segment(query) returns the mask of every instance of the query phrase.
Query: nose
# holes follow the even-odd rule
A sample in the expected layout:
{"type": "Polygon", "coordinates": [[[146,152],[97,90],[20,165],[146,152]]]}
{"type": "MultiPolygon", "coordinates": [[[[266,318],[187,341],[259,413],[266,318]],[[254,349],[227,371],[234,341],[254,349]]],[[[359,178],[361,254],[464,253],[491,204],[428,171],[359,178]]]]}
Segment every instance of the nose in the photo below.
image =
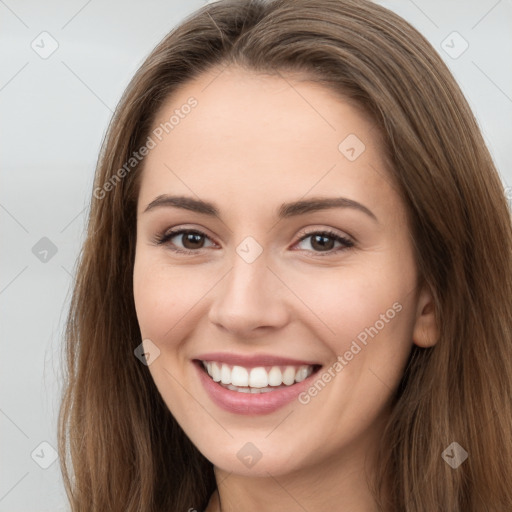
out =
{"type": "Polygon", "coordinates": [[[287,300],[291,294],[277,274],[277,272],[268,266],[268,262],[264,252],[254,261],[249,263],[235,253],[232,266],[215,288],[213,301],[209,313],[209,320],[219,328],[239,339],[256,337],[269,330],[282,328],[289,321],[290,309],[287,300]]]}

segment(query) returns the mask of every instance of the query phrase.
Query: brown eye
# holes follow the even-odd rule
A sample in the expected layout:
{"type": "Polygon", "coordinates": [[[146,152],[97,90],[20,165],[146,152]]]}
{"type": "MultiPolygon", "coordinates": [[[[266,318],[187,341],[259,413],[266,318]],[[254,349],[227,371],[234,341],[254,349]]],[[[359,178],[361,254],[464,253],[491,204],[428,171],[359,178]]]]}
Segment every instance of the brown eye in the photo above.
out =
{"type": "Polygon", "coordinates": [[[323,250],[323,249],[330,250],[334,248],[335,242],[334,238],[320,234],[312,235],[311,240],[311,245],[314,249],[323,250]]]}
{"type": "Polygon", "coordinates": [[[310,244],[313,252],[331,254],[347,249],[354,246],[354,243],[349,239],[331,231],[323,231],[319,232],[312,232],[307,234],[300,239],[299,242],[303,242],[304,240],[311,239],[310,244]],[[342,246],[337,248],[334,247],[337,242],[342,246]]]}
{"type": "Polygon", "coordinates": [[[157,244],[162,245],[169,245],[171,249],[177,252],[191,253],[196,252],[204,247],[205,240],[209,238],[207,235],[199,231],[186,229],[181,229],[179,230],[175,230],[168,232],[156,240],[157,244]],[[182,247],[176,243],[171,241],[174,239],[181,242],[182,247]]]}
{"type": "Polygon", "coordinates": [[[204,241],[204,236],[198,233],[194,232],[189,232],[181,234],[181,239],[183,246],[187,249],[195,249],[202,248],[204,241]]]}

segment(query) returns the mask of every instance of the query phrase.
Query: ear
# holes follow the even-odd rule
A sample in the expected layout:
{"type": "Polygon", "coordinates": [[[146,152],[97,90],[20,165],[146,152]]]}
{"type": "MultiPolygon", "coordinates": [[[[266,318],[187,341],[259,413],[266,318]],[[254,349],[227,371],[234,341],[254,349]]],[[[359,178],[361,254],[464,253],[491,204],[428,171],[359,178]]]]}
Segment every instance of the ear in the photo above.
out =
{"type": "Polygon", "coordinates": [[[425,348],[432,347],[437,343],[439,336],[439,330],[436,322],[435,313],[435,309],[433,297],[426,284],[422,289],[419,295],[417,307],[416,318],[413,331],[413,341],[417,346],[425,348]]]}

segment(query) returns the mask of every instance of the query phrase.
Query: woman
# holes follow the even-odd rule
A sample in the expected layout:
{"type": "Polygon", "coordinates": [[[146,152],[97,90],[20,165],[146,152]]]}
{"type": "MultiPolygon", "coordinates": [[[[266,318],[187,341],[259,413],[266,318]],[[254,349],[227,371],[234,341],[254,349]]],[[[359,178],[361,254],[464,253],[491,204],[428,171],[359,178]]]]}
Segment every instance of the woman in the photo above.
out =
{"type": "Polygon", "coordinates": [[[81,256],[67,327],[68,382],[61,409],[59,434],[62,469],[73,510],[159,511],[306,510],[457,511],[512,510],[512,447],[511,222],[500,180],[468,105],[451,74],[426,39],[397,15],[367,1],[333,0],[221,1],[201,8],[167,36],[144,62],[123,96],[109,128],[99,160],[86,239],[81,256]]]}

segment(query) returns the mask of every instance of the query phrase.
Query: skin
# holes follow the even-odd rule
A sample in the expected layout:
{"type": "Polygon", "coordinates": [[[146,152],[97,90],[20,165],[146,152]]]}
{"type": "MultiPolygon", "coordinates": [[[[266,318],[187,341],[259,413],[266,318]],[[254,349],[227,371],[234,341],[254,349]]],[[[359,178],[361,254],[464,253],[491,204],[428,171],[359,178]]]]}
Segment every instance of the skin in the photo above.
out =
{"type": "Polygon", "coordinates": [[[138,201],[136,254],[134,272],[134,300],[143,339],[150,339],[161,353],[148,367],[157,387],[173,415],[198,449],[214,464],[218,489],[210,500],[207,511],[283,511],[324,510],[371,511],[377,509],[366,480],[375,474],[374,458],[394,392],[402,376],[412,345],[431,346],[438,340],[430,292],[417,287],[417,273],[404,205],[384,166],[382,149],[375,126],[357,108],[321,85],[284,74],[274,77],[232,67],[211,70],[185,85],[162,106],[153,126],[165,121],[193,95],[199,103],[146,157],[138,201]],[[307,405],[294,401],[270,414],[243,416],[222,410],[208,398],[191,361],[201,353],[216,351],[244,354],[267,353],[318,362],[328,368],[348,350],[358,334],[374,324],[397,302],[403,307],[307,405]],[[332,208],[279,220],[276,216],[281,203],[314,197],[345,197],[365,205],[378,220],[355,208],[332,208]],[[219,218],[164,205],[144,212],[149,203],[162,194],[183,195],[216,203],[219,218]],[[337,250],[344,245],[329,237],[324,249],[311,236],[299,242],[305,228],[309,234],[328,229],[355,242],[353,247],[337,250]],[[198,242],[179,234],[163,245],[154,244],[155,236],[181,226],[206,233],[198,242]],[[351,133],[365,143],[365,150],[352,162],[337,147],[351,133]],[[235,250],[248,235],[255,239],[264,252],[249,264],[235,250]],[[248,469],[236,455],[248,441],[262,453],[261,459],[248,469]],[[172,247],[197,251],[193,255],[173,252],[172,247]]]}

